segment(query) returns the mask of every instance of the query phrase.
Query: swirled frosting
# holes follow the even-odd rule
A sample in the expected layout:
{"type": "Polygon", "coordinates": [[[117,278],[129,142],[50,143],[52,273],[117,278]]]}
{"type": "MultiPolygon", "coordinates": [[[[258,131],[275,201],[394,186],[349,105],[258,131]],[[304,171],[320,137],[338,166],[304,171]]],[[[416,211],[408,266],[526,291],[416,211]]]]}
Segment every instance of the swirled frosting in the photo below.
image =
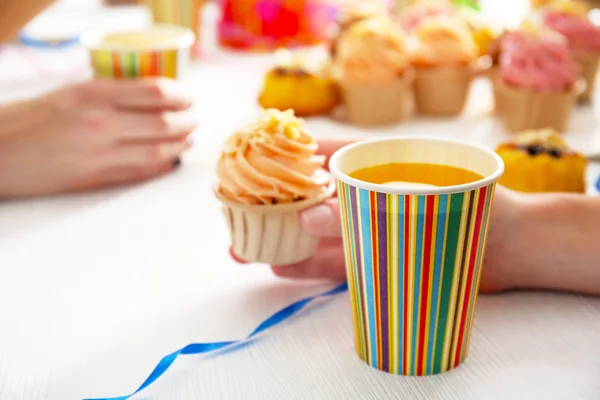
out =
{"type": "Polygon", "coordinates": [[[409,66],[404,33],[401,28],[387,17],[379,17],[362,20],[351,25],[340,38],[334,63],[335,74],[343,80],[349,80],[366,83],[385,83],[397,79],[409,66]]]}
{"type": "Polygon", "coordinates": [[[466,66],[473,62],[478,56],[478,48],[467,25],[458,19],[443,15],[438,15],[425,18],[416,28],[414,32],[416,40],[410,51],[411,60],[414,66],[437,67],[449,67],[466,66]]]}
{"type": "Polygon", "coordinates": [[[520,30],[509,33],[503,39],[500,60],[500,74],[504,82],[508,85],[526,89],[541,91],[551,91],[564,90],[574,84],[577,78],[577,67],[571,55],[566,39],[558,33],[550,30],[537,27],[527,26],[520,30]]]}
{"type": "Polygon", "coordinates": [[[283,111],[268,109],[255,122],[244,127],[231,136],[224,145],[217,167],[217,190],[227,199],[241,203],[254,205],[287,203],[317,196],[327,189],[330,179],[329,174],[322,169],[325,161],[325,157],[314,155],[318,147],[315,139],[305,130],[303,120],[295,117],[292,110],[283,111]]]}

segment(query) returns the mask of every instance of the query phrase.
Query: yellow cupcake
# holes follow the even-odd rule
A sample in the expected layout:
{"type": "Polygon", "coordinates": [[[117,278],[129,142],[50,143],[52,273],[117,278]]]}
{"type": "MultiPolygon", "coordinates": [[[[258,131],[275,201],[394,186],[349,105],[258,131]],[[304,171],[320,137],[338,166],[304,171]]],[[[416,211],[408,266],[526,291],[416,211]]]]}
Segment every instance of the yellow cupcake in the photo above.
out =
{"type": "Polygon", "coordinates": [[[302,53],[293,53],[287,50],[280,50],[277,54],[277,65],[266,74],[263,88],[258,100],[259,104],[266,109],[271,108],[282,110],[292,109],[299,116],[310,116],[326,114],[332,111],[339,104],[339,93],[336,85],[329,75],[328,61],[302,53]]]}
{"type": "Polygon", "coordinates": [[[496,151],[505,162],[505,172],[499,182],[509,188],[524,192],[585,192],[585,174],[587,163],[586,157],[568,148],[567,144],[554,130],[546,129],[535,131],[526,131],[516,136],[514,141],[500,145],[496,151]]]}

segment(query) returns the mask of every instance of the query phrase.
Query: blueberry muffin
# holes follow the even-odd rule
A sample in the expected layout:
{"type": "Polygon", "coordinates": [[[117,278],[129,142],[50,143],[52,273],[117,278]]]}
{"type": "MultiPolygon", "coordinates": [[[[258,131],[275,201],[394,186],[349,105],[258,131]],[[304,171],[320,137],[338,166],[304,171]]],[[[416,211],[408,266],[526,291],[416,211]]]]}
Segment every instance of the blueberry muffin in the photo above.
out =
{"type": "Polygon", "coordinates": [[[505,171],[499,183],[509,188],[524,192],[585,192],[585,175],[587,160],[585,156],[569,148],[566,143],[556,131],[548,129],[533,131],[526,131],[517,135],[514,140],[508,143],[502,144],[495,150],[505,162],[505,171]]]}
{"type": "Polygon", "coordinates": [[[295,115],[304,117],[327,114],[333,110],[339,103],[339,94],[337,86],[329,75],[329,65],[328,60],[315,54],[293,53],[288,50],[279,50],[276,56],[277,60],[276,66],[267,72],[262,90],[258,100],[259,104],[265,109],[273,108],[283,111],[290,109],[294,110],[295,115]]]}

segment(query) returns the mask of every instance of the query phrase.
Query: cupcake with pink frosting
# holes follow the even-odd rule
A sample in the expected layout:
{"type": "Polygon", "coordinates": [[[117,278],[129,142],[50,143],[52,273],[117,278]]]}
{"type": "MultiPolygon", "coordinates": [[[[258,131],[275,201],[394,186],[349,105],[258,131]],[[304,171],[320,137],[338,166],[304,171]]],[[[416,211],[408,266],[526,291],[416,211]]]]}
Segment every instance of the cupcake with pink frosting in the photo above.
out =
{"type": "Polygon", "coordinates": [[[217,165],[217,179],[215,194],[220,202],[231,233],[232,251],[240,258],[248,262],[258,262],[276,265],[294,264],[312,256],[318,243],[318,238],[305,231],[299,223],[299,211],[317,204],[332,196],[335,190],[333,179],[324,168],[325,158],[316,154],[318,147],[316,140],[306,129],[303,121],[295,116],[293,110],[281,111],[269,108],[254,122],[238,130],[225,143],[217,165]]]}
{"type": "Polygon", "coordinates": [[[587,15],[587,8],[583,5],[579,3],[567,2],[559,2],[542,13],[542,22],[548,27],[562,34],[567,39],[574,58],[579,66],[581,75],[584,79],[586,83],[586,87],[579,97],[579,101],[586,102],[590,100],[592,91],[594,86],[600,57],[600,27],[592,23],[587,15]]]}
{"type": "Polygon", "coordinates": [[[507,34],[502,40],[499,73],[496,84],[497,94],[502,104],[501,115],[509,131],[519,131],[531,129],[552,128],[559,131],[565,131],[579,87],[578,82],[578,70],[570,51],[567,40],[557,32],[541,27],[527,25],[516,31],[507,34]]]}

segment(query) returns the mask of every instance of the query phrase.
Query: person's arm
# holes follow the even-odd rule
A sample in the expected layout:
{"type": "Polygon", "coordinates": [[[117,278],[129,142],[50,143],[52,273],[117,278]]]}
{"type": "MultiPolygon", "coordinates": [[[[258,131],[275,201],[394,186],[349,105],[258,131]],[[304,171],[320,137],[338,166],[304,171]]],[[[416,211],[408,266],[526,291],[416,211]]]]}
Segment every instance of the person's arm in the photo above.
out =
{"type": "Polygon", "coordinates": [[[587,294],[600,295],[600,198],[571,194],[541,194],[523,196],[524,223],[521,232],[517,234],[521,239],[518,243],[518,248],[513,249],[511,258],[515,269],[511,271],[511,286],[515,288],[528,288],[577,292],[587,294]]]}
{"type": "Polygon", "coordinates": [[[54,0],[0,0],[0,43],[1,43],[15,36],[19,30],[38,14],[50,5],[54,0]]]}
{"type": "Polygon", "coordinates": [[[45,97],[23,100],[12,103],[0,104],[0,140],[13,136],[18,136],[23,134],[44,124],[56,111],[55,107],[50,104],[45,97]],[[23,115],[27,115],[27,118],[23,118],[23,115]]]}

